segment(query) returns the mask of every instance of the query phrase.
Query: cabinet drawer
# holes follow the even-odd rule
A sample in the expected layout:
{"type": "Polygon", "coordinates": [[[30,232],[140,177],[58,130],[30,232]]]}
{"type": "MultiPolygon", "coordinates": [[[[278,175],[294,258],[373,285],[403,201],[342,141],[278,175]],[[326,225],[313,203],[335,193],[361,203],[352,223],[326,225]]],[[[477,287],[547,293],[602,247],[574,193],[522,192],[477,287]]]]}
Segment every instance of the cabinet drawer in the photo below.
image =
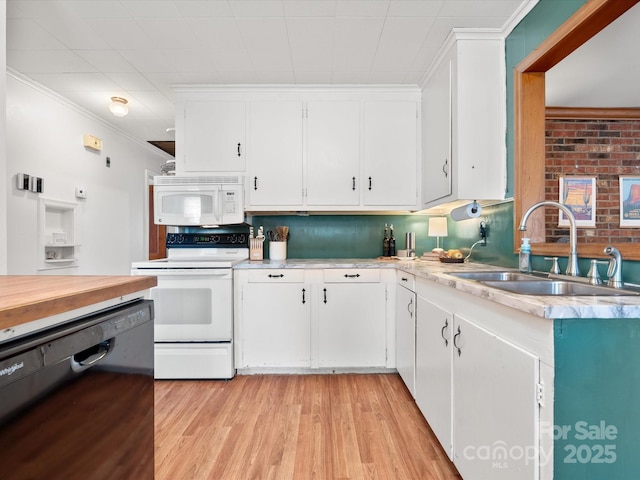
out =
{"type": "Polygon", "coordinates": [[[302,283],[304,280],[304,269],[259,269],[250,271],[248,275],[248,281],[251,283],[302,283]]]}
{"type": "Polygon", "coordinates": [[[415,292],[415,275],[398,270],[396,272],[396,278],[397,284],[402,286],[414,292],[415,292]]]}
{"type": "Polygon", "coordinates": [[[323,271],[324,275],[324,281],[328,283],[343,283],[347,282],[360,283],[375,283],[380,282],[380,269],[359,269],[326,269],[323,271]]]}

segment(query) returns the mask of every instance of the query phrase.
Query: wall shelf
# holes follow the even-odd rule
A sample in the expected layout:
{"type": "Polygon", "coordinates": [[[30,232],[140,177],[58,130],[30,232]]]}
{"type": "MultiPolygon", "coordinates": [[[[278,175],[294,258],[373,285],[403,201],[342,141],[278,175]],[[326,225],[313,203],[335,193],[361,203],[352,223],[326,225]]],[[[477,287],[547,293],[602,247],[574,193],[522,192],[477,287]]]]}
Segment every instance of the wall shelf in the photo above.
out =
{"type": "Polygon", "coordinates": [[[77,233],[76,228],[76,213],[77,203],[41,198],[39,202],[38,221],[38,270],[45,270],[59,268],[77,267],[77,250],[78,244],[76,240],[77,233]]]}

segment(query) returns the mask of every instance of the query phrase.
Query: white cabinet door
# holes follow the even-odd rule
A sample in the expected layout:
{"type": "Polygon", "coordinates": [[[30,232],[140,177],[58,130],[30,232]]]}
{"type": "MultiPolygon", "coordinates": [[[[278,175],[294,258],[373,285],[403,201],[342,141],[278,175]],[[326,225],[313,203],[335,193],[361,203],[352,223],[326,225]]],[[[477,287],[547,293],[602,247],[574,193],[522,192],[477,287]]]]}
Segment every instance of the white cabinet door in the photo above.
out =
{"type": "Polygon", "coordinates": [[[452,420],[452,371],[451,344],[453,324],[453,315],[419,295],[417,299],[416,354],[416,402],[450,459],[453,459],[452,420]]]}
{"type": "Polygon", "coordinates": [[[451,61],[445,58],[429,80],[423,94],[423,174],[423,185],[422,189],[423,205],[450,195],[452,191],[451,122],[451,61]]]}
{"type": "Polygon", "coordinates": [[[454,463],[464,479],[521,480],[537,480],[539,471],[538,444],[539,406],[536,397],[536,387],[539,381],[539,358],[525,351],[467,320],[456,315],[453,336],[453,389],[454,463]]]}
{"type": "Polygon", "coordinates": [[[194,101],[185,103],[184,136],[185,145],[184,152],[184,169],[188,172],[245,172],[245,158],[246,112],[245,102],[235,101],[194,101]]]}
{"type": "Polygon", "coordinates": [[[237,368],[258,367],[310,367],[311,352],[309,288],[303,283],[247,283],[243,285],[242,298],[242,364],[237,368]]]}
{"type": "Polygon", "coordinates": [[[307,104],[307,144],[306,203],[311,206],[343,206],[359,205],[362,182],[360,175],[360,103],[353,101],[312,101],[307,104]]]}
{"type": "Polygon", "coordinates": [[[398,284],[396,290],[396,367],[400,375],[411,394],[415,398],[415,355],[416,351],[415,334],[415,328],[416,296],[414,292],[398,284]]]}
{"type": "Polygon", "coordinates": [[[401,206],[417,208],[417,114],[418,104],[414,102],[382,101],[366,101],[364,105],[363,145],[364,179],[364,206],[401,206]]]}
{"type": "Polygon", "coordinates": [[[302,101],[256,101],[250,103],[249,124],[250,160],[247,189],[250,206],[301,206],[303,198],[303,162],[302,101]]]}
{"type": "Polygon", "coordinates": [[[318,303],[319,312],[318,319],[318,355],[319,367],[384,367],[386,363],[386,286],[381,283],[352,284],[342,283],[324,283],[320,288],[318,303]]]}

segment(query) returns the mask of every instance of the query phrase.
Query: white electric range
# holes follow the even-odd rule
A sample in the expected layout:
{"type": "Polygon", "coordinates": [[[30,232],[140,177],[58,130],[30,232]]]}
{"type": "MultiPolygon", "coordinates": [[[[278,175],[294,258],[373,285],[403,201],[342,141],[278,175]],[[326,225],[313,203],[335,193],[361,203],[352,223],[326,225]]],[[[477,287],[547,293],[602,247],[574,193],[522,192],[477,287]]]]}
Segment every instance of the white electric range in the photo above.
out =
{"type": "Polygon", "coordinates": [[[248,233],[168,233],[166,241],[167,259],[136,262],[132,264],[132,275],[152,275],[158,278],[158,285],[151,289],[151,297],[154,301],[155,314],[154,339],[155,379],[229,379],[235,375],[233,356],[233,287],[232,266],[249,258],[248,233]]]}

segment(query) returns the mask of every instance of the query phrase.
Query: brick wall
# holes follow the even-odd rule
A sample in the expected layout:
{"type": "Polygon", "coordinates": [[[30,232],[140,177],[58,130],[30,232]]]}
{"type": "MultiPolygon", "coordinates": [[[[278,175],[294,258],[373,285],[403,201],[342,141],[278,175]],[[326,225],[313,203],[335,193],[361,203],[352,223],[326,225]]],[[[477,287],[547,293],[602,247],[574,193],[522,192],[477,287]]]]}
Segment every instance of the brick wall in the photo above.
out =
{"type": "MultiPolygon", "coordinates": [[[[552,119],[546,120],[546,169],[545,180],[546,200],[559,201],[559,177],[572,175],[596,177],[596,228],[578,228],[579,243],[640,243],[640,228],[619,228],[619,175],[640,175],[640,120],[552,119]]],[[[558,212],[554,209],[546,209],[547,242],[556,242],[559,238],[568,238],[568,227],[558,227],[558,212]]]]}

